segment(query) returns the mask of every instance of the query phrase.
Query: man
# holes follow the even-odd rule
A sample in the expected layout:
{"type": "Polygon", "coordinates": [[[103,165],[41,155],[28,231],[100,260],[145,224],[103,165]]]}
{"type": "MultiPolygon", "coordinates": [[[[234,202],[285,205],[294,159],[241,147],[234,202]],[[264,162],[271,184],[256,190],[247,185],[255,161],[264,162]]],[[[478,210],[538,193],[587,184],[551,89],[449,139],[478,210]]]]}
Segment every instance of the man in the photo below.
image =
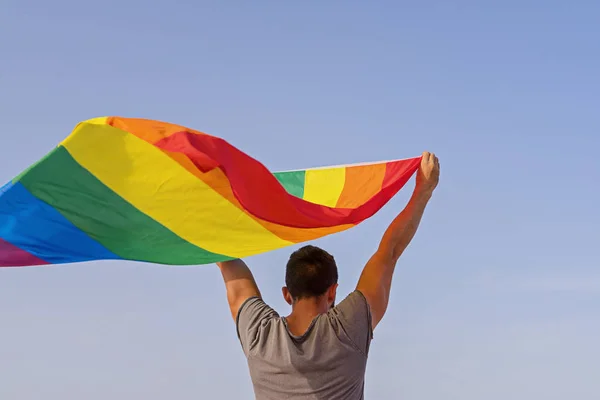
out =
{"type": "Polygon", "coordinates": [[[262,301],[260,292],[249,269],[243,261],[237,260],[219,263],[226,286],[228,301],[243,351],[247,358],[256,399],[261,400],[309,399],[352,400],[364,398],[364,378],[372,333],[383,317],[387,309],[393,273],[398,260],[411,241],[439,179],[439,163],[436,155],[424,152],[417,176],[415,189],[407,206],[394,220],[384,234],[378,249],[365,266],[355,290],[335,306],[338,272],[334,258],[324,250],[311,246],[305,246],[292,254],[286,268],[286,286],[282,289],[284,298],[292,307],[291,315],[283,318],[262,301]]]}

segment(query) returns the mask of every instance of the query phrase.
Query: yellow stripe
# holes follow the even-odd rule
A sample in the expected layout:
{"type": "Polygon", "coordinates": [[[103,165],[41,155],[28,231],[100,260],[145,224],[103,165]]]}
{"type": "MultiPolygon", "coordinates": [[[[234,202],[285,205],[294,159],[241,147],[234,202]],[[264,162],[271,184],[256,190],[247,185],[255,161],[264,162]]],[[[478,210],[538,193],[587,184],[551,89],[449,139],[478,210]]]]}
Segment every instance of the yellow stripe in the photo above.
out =
{"type": "Polygon", "coordinates": [[[84,121],[81,123],[94,124],[98,124],[100,125],[107,124],[109,117],[98,117],[90,119],[84,121]]]}
{"type": "Polygon", "coordinates": [[[310,202],[331,207],[335,207],[344,187],[345,181],[345,167],[336,167],[338,168],[315,169],[306,171],[304,193],[303,199],[310,202]]]}
{"type": "Polygon", "coordinates": [[[212,189],[207,184],[190,173],[161,150],[129,133],[111,126],[83,123],[76,128],[73,134],[62,143],[79,164],[85,168],[108,187],[146,214],[189,242],[209,251],[234,257],[243,257],[293,244],[276,236],[247,214],[212,189]]]}
{"type": "Polygon", "coordinates": [[[98,117],[86,120],[79,123],[77,125],[75,128],[64,141],[59,144],[63,145],[65,141],[69,140],[70,137],[74,135],[78,132],[81,125],[88,124],[106,125],[108,123],[109,117],[104,116],[106,117],[98,117]]]}

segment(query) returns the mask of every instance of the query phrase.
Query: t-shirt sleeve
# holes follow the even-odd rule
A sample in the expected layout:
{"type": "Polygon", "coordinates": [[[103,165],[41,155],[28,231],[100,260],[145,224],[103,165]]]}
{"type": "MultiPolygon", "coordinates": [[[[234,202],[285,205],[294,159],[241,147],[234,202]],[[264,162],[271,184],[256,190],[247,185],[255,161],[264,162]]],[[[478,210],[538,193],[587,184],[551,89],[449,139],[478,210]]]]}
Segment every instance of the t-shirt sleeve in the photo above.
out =
{"type": "Polygon", "coordinates": [[[260,339],[260,335],[264,328],[273,318],[277,318],[278,314],[259,297],[251,297],[245,301],[239,309],[236,322],[237,334],[242,346],[243,350],[246,355],[260,339]]]}
{"type": "Polygon", "coordinates": [[[369,351],[371,341],[373,337],[372,320],[369,304],[363,294],[360,291],[356,290],[351,293],[333,309],[345,333],[349,338],[357,349],[367,356],[369,351]]]}

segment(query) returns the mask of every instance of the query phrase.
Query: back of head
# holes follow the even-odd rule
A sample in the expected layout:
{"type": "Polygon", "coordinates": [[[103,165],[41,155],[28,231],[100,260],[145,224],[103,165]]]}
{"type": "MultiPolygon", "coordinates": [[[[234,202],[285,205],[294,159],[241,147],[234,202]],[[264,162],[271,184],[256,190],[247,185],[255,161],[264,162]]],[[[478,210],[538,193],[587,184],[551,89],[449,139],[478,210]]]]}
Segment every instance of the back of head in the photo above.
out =
{"type": "Polygon", "coordinates": [[[286,275],[285,279],[287,288],[293,299],[298,300],[298,299],[318,297],[326,293],[331,286],[337,284],[338,278],[338,272],[336,263],[334,257],[324,250],[314,246],[308,245],[292,253],[286,267],[286,275]]]}

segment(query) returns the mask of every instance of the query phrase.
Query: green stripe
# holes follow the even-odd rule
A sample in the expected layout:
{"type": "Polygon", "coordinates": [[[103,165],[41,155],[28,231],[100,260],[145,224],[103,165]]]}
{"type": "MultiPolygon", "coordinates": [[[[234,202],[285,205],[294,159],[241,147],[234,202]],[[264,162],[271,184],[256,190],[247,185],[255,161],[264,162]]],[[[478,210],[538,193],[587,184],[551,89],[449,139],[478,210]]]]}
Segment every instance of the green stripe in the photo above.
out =
{"type": "Polygon", "coordinates": [[[46,160],[46,158],[50,157],[54,152],[55,151],[52,151],[36,162],[23,171],[12,180],[12,183],[15,184],[20,181],[22,177],[26,175],[30,171],[46,160]]]}
{"type": "MultiPolygon", "coordinates": [[[[204,250],[184,240],[165,227],[137,209],[103,184],[89,172],[78,164],[64,147],[60,146],[42,160],[26,174],[20,177],[20,182],[35,196],[53,207],[80,229],[114,253],[125,259],[165,264],[180,265],[205,264],[226,260],[231,258],[204,250]]],[[[105,162],[110,162],[109,156],[105,162]]]]}
{"type": "Polygon", "coordinates": [[[284,187],[288,193],[297,197],[303,198],[304,194],[305,178],[305,172],[303,169],[302,171],[280,172],[274,173],[275,176],[284,187]]]}

